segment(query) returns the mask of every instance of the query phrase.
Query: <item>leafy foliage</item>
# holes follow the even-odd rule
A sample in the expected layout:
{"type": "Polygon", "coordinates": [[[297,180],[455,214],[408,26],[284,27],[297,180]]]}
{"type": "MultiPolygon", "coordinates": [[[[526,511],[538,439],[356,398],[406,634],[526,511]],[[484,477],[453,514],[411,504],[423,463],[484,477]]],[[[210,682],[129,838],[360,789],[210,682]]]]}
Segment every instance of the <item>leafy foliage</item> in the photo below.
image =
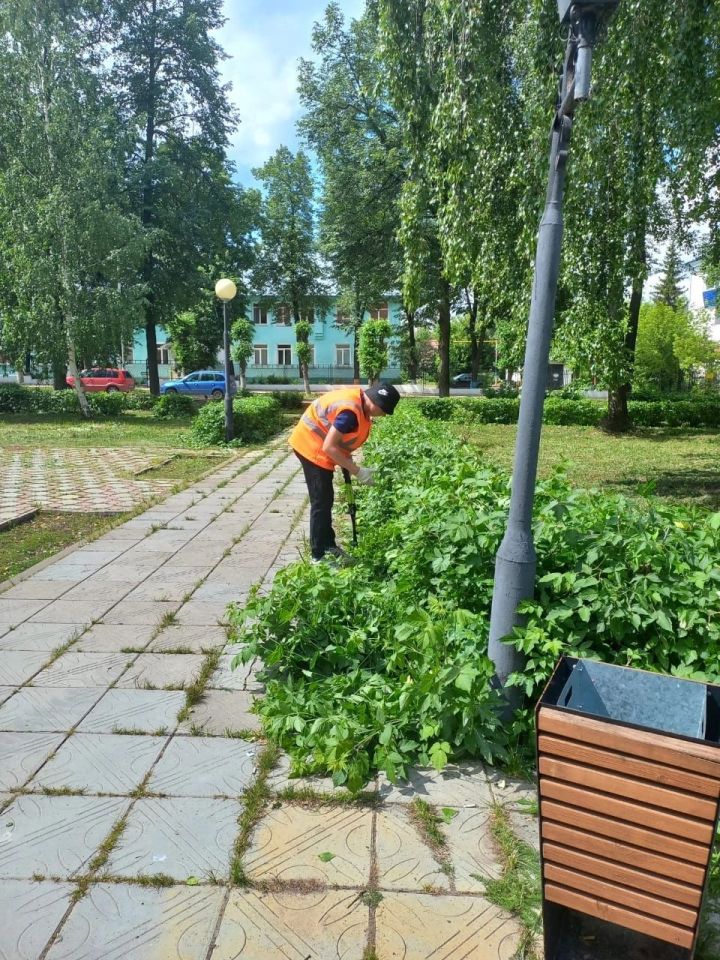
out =
{"type": "Polygon", "coordinates": [[[154,417],[161,419],[177,419],[186,418],[194,416],[197,411],[197,407],[192,397],[183,394],[173,393],[167,393],[158,398],[154,405],[153,412],[154,417]]]}
{"type": "MultiPolygon", "coordinates": [[[[53,391],[44,388],[26,387],[15,384],[0,384],[0,413],[65,414],[80,414],[81,410],[77,394],[71,390],[53,391]]],[[[115,417],[130,409],[129,395],[119,393],[92,393],[87,395],[90,412],[100,416],[115,417]]]]}
{"type": "MultiPolygon", "coordinates": [[[[280,404],[274,397],[263,395],[244,397],[236,397],[233,402],[234,440],[231,445],[238,445],[265,441],[278,432],[282,425],[280,404]]],[[[191,426],[191,436],[194,442],[200,445],[219,445],[224,443],[224,405],[219,403],[208,403],[198,413],[191,426]]]]}
{"type": "Polygon", "coordinates": [[[388,366],[388,342],[392,334],[392,328],[389,320],[377,319],[368,321],[361,327],[359,354],[361,371],[365,374],[371,384],[378,380],[382,372],[388,366]]]}
{"type": "MultiPolygon", "coordinates": [[[[367,459],[377,467],[377,484],[363,493],[359,508],[365,533],[352,567],[336,569],[298,563],[279,573],[267,597],[256,591],[245,608],[231,608],[236,640],[244,644],[235,662],[263,658],[267,693],[257,708],[267,732],[291,753],[295,772],[331,772],[336,782],[358,790],[373,770],[382,769],[392,778],[402,777],[414,762],[442,767],[452,758],[501,758],[510,738],[528,735],[531,716],[520,713],[513,726],[499,724],[489,681],[493,671],[486,652],[495,554],[504,530],[510,491],[506,474],[479,461],[478,454],[405,404],[390,422],[383,422],[371,441],[367,459]]],[[[530,699],[536,697],[562,651],[688,676],[720,677],[720,575],[716,561],[720,547],[720,515],[572,489],[560,475],[538,485],[534,527],[538,556],[538,599],[526,605],[527,624],[512,641],[528,655],[527,672],[513,679],[530,699]]]]}

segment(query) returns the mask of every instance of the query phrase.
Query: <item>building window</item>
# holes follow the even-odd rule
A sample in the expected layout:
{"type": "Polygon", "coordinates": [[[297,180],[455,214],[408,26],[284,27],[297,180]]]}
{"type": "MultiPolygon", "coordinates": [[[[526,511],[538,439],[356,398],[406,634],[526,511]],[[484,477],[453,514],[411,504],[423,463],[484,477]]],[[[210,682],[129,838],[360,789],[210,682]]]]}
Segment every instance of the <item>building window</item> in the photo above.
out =
{"type": "Polygon", "coordinates": [[[351,366],[351,348],[349,344],[336,344],[336,366],[343,367],[347,367],[351,366]]]}
{"type": "Polygon", "coordinates": [[[160,365],[169,365],[171,361],[170,358],[170,348],[168,343],[157,346],[157,363],[160,365]]]}
{"type": "Polygon", "coordinates": [[[253,322],[258,325],[268,325],[268,312],[266,308],[258,305],[255,305],[253,309],[253,322]]]}
{"type": "Polygon", "coordinates": [[[291,314],[289,306],[286,304],[281,304],[276,307],[275,314],[275,319],[278,324],[291,325],[291,314]]]}
{"type": "Polygon", "coordinates": [[[254,345],[253,350],[254,354],[253,361],[255,366],[268,366],[268,349],[267,345],[254,345]]]}
{"type": "Polygon", "coordinates": [[[340,310],[336,310],[336,324],[339,326],[346,325],[351,322],[351,318],[349,314],[345,313],[340,310]]]}
{"type": "Polygon", "coordinates": [[[291,347],[290,345],[278,345],[277,349],[278,365],[283,366],[289,366],[292,364],[291,347]]]}
{"type": "Polygon", "coordinates": [[[384,303],[376,306],[370,309],[370,318],[374,320],[381,319],[388,320],[388,303],[384,303]]]}

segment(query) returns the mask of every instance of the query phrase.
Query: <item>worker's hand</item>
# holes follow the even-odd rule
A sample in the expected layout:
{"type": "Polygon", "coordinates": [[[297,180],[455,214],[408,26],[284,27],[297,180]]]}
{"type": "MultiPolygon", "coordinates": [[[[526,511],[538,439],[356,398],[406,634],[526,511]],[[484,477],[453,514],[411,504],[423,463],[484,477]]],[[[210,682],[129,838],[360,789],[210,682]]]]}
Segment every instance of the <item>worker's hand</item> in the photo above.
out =
{"type": "Polygon", "coordinates": [[[374,472],[372,469],[365,467],[359,467],[359,469],[356,478],[358,482],[364,485],[370,486],[374,484],[374,472]]]}

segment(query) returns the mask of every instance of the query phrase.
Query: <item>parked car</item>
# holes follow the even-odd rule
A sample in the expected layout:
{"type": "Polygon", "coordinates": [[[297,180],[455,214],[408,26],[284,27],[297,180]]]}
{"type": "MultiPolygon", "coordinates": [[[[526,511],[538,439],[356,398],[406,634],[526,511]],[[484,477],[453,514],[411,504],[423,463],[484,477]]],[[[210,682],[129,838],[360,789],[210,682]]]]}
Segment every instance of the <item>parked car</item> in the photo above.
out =
{"type": "MultiPolygon", "coordinates": [[[[197,397],[209,397],[213,399],[222,399],[225,394],[225,378],[224,373],[218,371],[204,370],[202,371],[195,371],[178,380],[170,380],[161,386],[161,394],[182,393],[197,397]]],[[[233,395],[237,390],[237,384],[232,380],[231,389],[233,395]]]]}
{"type": "MultiPolygon", "coordinates": [[[[125,370],[114,368],[101,368],[97,367],[80,371],[80,380],[86,392],[105,392],[109,393],[120,392],[126,393],[135,389],[135,381],[131,374],[125,370]]],[[[74,387],[74,378],[68,374],[66,382],[69,387],[74,387]]]]}
{"type": "Polygon", "coordinates": [[[454,386],[461,388],[476,388],[480,386],[479,381],[472,380],[472,375],[469,373],[460,373],[451,378],[454,386]]]}

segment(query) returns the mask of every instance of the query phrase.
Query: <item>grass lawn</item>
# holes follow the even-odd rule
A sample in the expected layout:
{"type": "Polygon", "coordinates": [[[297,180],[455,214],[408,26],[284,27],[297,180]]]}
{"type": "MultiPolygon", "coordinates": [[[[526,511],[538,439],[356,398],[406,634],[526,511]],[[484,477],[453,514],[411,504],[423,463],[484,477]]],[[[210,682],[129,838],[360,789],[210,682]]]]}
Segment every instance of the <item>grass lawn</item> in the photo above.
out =
{"type": "Polygon", "coordinates": [[[179,448],[186,446],[183,437],[189,430],[189,420],[159,420],[153,417],[150,411],[130,411],[116,419],[101,419],[86,421],[74,415],[4,414],[0,420],[0,447],[156,447],[179,448]]]}
{"type": "MultiPolygon", "coordinates": [[[[598,487],[612,492],[635,493],[639,484],[654,482],[656,494],[674,501],[720,510],[720,432],[685,429],[644,429],[622,436],[608,434],[596,428],[545,425],[542,429],[539,470],[542,476],[559,466],[564,466],[571,481],[580,487],[598,487]]],[[[484,425],[452,426],[455,431],[477,447],[487,459],[509,469],[512,464],[516,430],[515,425],[484,425]]]]}

